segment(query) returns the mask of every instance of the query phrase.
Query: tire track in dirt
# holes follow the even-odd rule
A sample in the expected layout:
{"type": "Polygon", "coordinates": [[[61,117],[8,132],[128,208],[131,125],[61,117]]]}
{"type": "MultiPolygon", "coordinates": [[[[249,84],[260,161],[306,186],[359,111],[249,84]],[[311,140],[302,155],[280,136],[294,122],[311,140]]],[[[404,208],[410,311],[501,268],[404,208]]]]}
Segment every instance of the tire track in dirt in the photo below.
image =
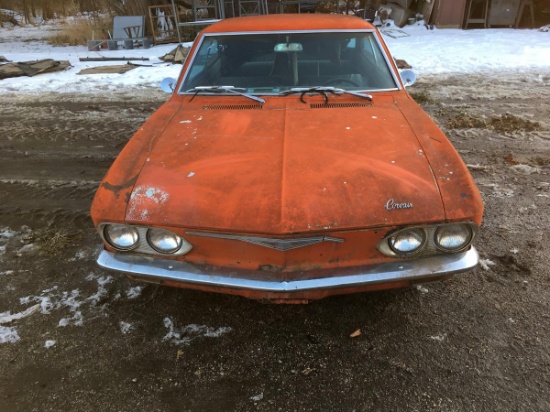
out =
{"type": "Polygon", "coordinates": [[[96,189],[108,168],[131,136],[154,110],[162,103],[167,95],[153,97],[137,96],[135,100],[125,99],[115,100],[103,99],[98,103],[88,96],[74,96],[70,99],[65,94],[62,99],[38,96],[34,99],[24,97],[0,104],[2,119],[0,123],[0,219],[6,224],[15,226],[22,223],[69,225],[89,224],[89,208],[96,189]]]}
{"type": "Polygon", "coordinates": [[[59,226],[73,225],[77,223],[89,223],[89,206],[92,200],[99,181],[82,181],[21,179],[1,179],[0,184],[0,220],[7,222],[14,227],[24,224],[44,222],[48,224],[55,224],[59,226]]]}
{"type": "MultiPolygon", "coordinates": [[[[25,147],[32,148],[34,144],[48,142],[59,142],[61,148],[76,146],[82,150],[88,149],[89,145],[103,143],[108,148],[112,148],[128,140],[139,125],[143,123],[150,113],[136,113],[132,110],[117,110],[113,107],[110,113],[95,112],[89,113],[85,112],[75,113],[61,108],[58,113],[52,114],[43,111],[38,108],[22,107],[18,113],[5,116],[0,127],[1,143],[3,147],[25,147]]],[[[0,110],[4,110],[1,105],[0,110]]]]}
{"type": "MultiPolygon", "coordinates": [[[[20,341],[3,345],[0,351],[0,409],[9,411],[168,410],[184,404],[189,410],[232,410],[286,410],[467,411],[550,410],[549,392],[550,300],[548,256],[550,252],[550,222],[548,211],[550,192],[550,149],[548,142],[550,103],[550,83],[523,82],[523,76],[454,76],[423,84],[435,101],[425,107],[441,126],[448,122],[441,106],[491,117],[516,108],[518,117],[542,122],[541,131],[500,134],[489,128],[451,129],[447,131],[481,188],[486,206],[482,228],[476,241],[484,265],[451,281],[414,288],[335,297],[305,306],[282,307],[251,302],[241,298],[149,285],[135,292],[136,284],[98,268],[94,259],[101,243],[86,214],[100,175],[138,124],[140,116],[125,109],[162,103],[152,95],[120,97],[124,90],[117,90],[117,101],[109,94],[94,96],[9,96],[9,120],[14,125],[30,117],[36,129],[9,143],[0,133],[0,286],[3,290],[1,311],[20,315],[42,301],[54,309],[5,324],[19,334],[20,341]],[[194,324],[232,328],[232,332],[215,341],[197,337],[189,347],[167,338],[194,324]],[[95,141],[73,133],[68,140],[44,141],[34,134],[39,128],[62,130],[64,120],[87,130],[95,141]],[[114,126],[111,134],[100,124],[102,118],[114,126]],[[502,98],[515,96],[511,106],[503,108],[502,98]],[[45,109],[52,107],[59,111],[59,120],[45,109]],[[350,333],[360,328],[362,335],[351,339],[350,333]],[[48,123],[41,126],[41,110],[48,123]],[[265,397],[259,402],[251,400],[259,394],[265,397]],[[112,139],[119,132],[121,141],[112,139]]],[[[2,111],[1,130],[6,130],[2,111]]]]}

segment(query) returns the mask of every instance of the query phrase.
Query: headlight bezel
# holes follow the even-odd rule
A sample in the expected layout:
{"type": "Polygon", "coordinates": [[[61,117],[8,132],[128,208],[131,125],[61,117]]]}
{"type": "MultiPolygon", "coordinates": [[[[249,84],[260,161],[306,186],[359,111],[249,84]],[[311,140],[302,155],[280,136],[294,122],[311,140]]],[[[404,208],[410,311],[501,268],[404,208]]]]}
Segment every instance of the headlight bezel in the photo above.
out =
{"type": "Polygon", "coordinates": [[[398,255],[408,256],[412,256],[420,252],[424,247],[428,239],[427,234],[424,228],[420,227],[416,227],[412,228],[407,228],[399,231],[395,233],[388,237],[388,244],[391,250],[398,255]],[[420,234],[420,238],[418,246],[416,248],[409,250],[400,250],[396,245],[398,242],[399,237],[406,238],[408,234],[410,238],[415,236],[410,236],[410,234],[415,234],[413,233],[420,234]]]}
{"type": "Polygon", "coordinates": [[[387,256],[399,258],[416,258],[420,256],[426,256],[439,254],[460,253],[470,248],[477,235],[479,228],[474,222],[444,222],[446,223],[421,225],[412,225],[395,229],[387,233],[378,243],[377,248],[380,252],[387,256]],[[440,246],[436,239],[436,233],[441,230],[454,225],[461,225],[466,226],[470,234],[470,238],[462,247],[454,249],[450,249],[440,246]],[[397,237],[402,233],[413,230],[423,230],[426,235],[426,240],[423,245],[411,253],[401,253],[391,245],[391,239],[397,237]]]}
{"type": "Polygon", "coordinates": [[[129,252],[163,256],[167,257],[172,256],[179,256],[187,254],[194,246],[173,230],[164,227],[135,225],[122,223],[110,222],[103,222],[98,225],[97,229],[100,236],[106,245],[118,252],[125,253],[129,252]],[[138,240],[137,245],[130,249],[126,249],[120,248],[113,244],[106,235],[105,230],[110,225],[117,225],[129,227],[135,229],[138,235],[138,240]],[[157,230],[155,229],[163,230],[172,234],[180,240],[178,248],[170,252],[164,252],[155,248],[149,243],[147,234],[149,230],[157,230]]]}
{"type": "Polygon", "coordinates": [[[160,228],[148,228],[146,235],[146,239],[149,246],[159,253],[171,255],[175,253],[180,250],[183,242],[182,238],[173,232],[160,228]],[[158,246],[152,238],[155,231],[162,232],[168,237],[173,236],[176,245],[172,248],[168,249],[164,249],[158,246]]]}
{"type": "MultiPolygon", "coordinates": [[[[471,243],[474,237],[474,233],[471,226],[459,223],[452,224],[442,225],[437,228],[434,233],[434,242],[438,249],[444,252],[449,253],[456,253],[461,251],[467,248],[471,243]],[[452,247],[445,247],[442,243],[438,238],[439,233],[454,227],[459,227],[464,228],[468,232],[466,241],[458,247],[450,248],[452,247]]],[[[449,235],[452,236],[457,236],[455,235],[449,235]]]]}
{"type": "MultiPolygon", "coordinates": [[[[139,232],[135,227],[128,225],[122,224],[110,223],[104,225],[101,231],[102,236],[105,241],[112,247],[117,250],[122,251],[131,251],[135,249],[139,246],[140,240],[139,232]],[[118,230],[127,230],[129,235],[135,238],[132,244],[128,246],[123,246],[117,243],[114,239],[113,233],[109,229],[118,230]]],[[[123,236],[120,234],[119,238],[123,236]]]]}

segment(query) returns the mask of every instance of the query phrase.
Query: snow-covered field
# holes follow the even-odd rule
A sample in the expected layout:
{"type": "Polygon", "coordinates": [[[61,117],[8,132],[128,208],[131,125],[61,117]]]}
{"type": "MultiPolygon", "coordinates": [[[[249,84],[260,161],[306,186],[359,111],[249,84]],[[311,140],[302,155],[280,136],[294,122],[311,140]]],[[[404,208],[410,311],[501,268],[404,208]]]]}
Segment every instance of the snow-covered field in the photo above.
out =
{"type": "MultiPolygon", "coordinates": [[[[0,55],[12,61],[29,61],[47,58],[69,61],[73,67],[66,71],[36,76],[0,80],[0,93],[83,92],[87,93],[102,92],[126,87],[139,88],[157,87],[164,77],[178,77],[181,66],[165,64],[158,58],[174,48],[175,44],[161,45],[146,49],[141,49],[91,52],[85,47],[53,47],[44,40],[56,30],[56,25],[18,27],[11,29],[0,28],[0,55]],[[136,61],[141,64],[152,64],[154,67],[140,67],[123,74],[106,74],[76,75],[81,69],[103,65],[122,64],[126,62],[80,62],[79,57],[148,57],[149,61],[136,61]]],[[[424,75],[463,73],[491,73],[497,71],[538,72],[550,71],[550,32],[544,32],[533,29],[477,29],[473,30],[445,29],[428,30],[420,23],[394,32],[392,36],[384,35],[394,57],[406,60],[414,69],[420,78],[424,75]]]]}
{"type": "MultiPolygon", "coordinates": [[[[108,90],[116,90],[124,87],[141,88],[158,87],[162,79],[166,77],[177,77],[181,69],[181,65],[166,64],[159,58],[176,47],[176,44],[157,45],[148,49],[138,48],[127,50],[122,49],[114,51],[103,50],[91,52],[84,46],[72,46],[62,47],[49,45],[45,39],[53,34],[57,30],[55,25],[17,27],[10,29],[0,28],[0,55],[13,62],[30,61],[44,59],[68,60],[72,67],[65,71],[39,75],[32,77],[19,77],[0,80],[0,93],[10,92],[39,93],[49,92],[70,93],[81,92],[85,93],[104,92],[108,90]],[[122,74],[105,74],[77,75],[83,69],[100,66],[121,65],[132,59],[148,58],[148,61],[132,60],[133,64],[152,65],[154,67],[141,67],[122,74]],[[127,59],[119,61],[97,62],[82,62],[78,59],[87,57],[118,57],[127,59]]],[[[183,45],[190,46],[191,42],[183,45]]]]}

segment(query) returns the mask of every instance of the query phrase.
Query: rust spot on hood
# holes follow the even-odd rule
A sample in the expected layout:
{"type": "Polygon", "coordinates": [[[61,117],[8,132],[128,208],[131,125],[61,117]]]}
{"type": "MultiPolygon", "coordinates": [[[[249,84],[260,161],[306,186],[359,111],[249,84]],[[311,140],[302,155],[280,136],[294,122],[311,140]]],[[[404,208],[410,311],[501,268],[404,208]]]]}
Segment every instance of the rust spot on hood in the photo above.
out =
{"type": "Polygon", "coordinates": [[[119,192],[123,190],[134,186],[138,178],[138,174],[126,182],[119,185],[114,185],[106,181],[103,182],[101,186],[105,189],[114,193],[118,200],[119,195],[118,191],[119,192]]]}

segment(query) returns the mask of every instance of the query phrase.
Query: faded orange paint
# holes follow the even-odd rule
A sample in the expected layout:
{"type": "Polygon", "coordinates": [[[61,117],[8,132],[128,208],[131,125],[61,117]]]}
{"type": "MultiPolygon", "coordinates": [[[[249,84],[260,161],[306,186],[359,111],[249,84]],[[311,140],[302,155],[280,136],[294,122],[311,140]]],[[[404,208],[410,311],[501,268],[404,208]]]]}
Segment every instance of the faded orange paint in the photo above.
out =
{"type": "MultiPolygon", "coordinates": [[[[404,90],[374,92],[371,104],[351,95],[330,96],[330,103],[365,103],[359,107],[311,108],[311,104],[325,103],[322,95],[303,96],[306,103],[300,102],[300,95],[266,96],[261,109],[249,110],[219,109],[207,111],[206,106],[256,105],[254,101],[238,95],[194,96],[174,94],[139,130],[120,154],[97,191],[91,210],[93,223],[114,222],[167,228],[193,244],[191,252],[176,259],[195,264],[257,271],[262,279],[289,280],[308,277],[307,270],[343,268],[393,261],[376,249],[377,243],[391,230],[409,225],[465,221],[480,224],[483,210],[481,197],[466,167],[445,135],[404,90]],[[284,252],[236,241],[188,235],[192,230],[282,238],[306,236],[330,236],[345,239],[344,243],[324,243],[284,252]],[[389,208],[392,204],[411,206],[389,208]]],[[[306,16],[278,15],[225,20],[206,29],[203,33],[270,31],[274,30],[373,29],[371,25],[355,17],[327,15],[306,16]]],[[[374,286],[279,294],[215,288],[165,282],[164,284],[240,295],[253,298],[296,301],[322,298],[329,295],[406,286],[409,282],[397,282],[374,286]]],[[[183,67],[182,77],[187,69],[189,60],[183,67]]],[[[387,54],[383,40],[377,34],[387,54]]],[[[398,72],[392,60],[392,70],[398,72]]]]}
{"type": "MultiPolygon", "coordinates": [[[[323,132],[319,132],[319,123],[328,109],[309,109],[296,96],[281,98],[268,96],[262,110],[202,110],[203,106],[211,102],[211,96],[197,96],[191,104],[183,105],[161,136],[157,138],[135,184],[140,191],[150,188],[171,194],[142,218],[144,196],[130,199],[125,219],[130,223],[190,227],[215,230],[283,234],[329,230],[347,230],[386,224],[444,221],[445,216],[438,188],[420,144],[391,96],[377,96],[371,107],[330,109],[331,121],[322,121],[323,132]],[[414,203],[414,208],[400,211],[388,211],[383,206],[389,201],[414,203]]],[[[330,97],[333,103],[357,101],[355,96],[330,97]]],[[[219,104],[229,104],[236,100],[231,97],[216,99],[219,104]]],[[[323,97],[315,96],[307,100],[320,103],[323,97]]]]}

